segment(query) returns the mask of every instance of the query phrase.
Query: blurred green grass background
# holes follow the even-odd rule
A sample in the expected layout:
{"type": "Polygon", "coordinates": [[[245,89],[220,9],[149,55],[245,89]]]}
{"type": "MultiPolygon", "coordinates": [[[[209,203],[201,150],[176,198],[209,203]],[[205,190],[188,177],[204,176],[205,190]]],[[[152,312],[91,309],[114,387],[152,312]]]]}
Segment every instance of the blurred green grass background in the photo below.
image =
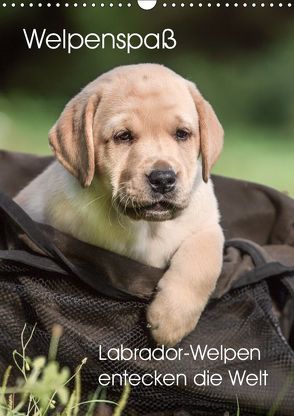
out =
{"type": "Polygon", "coordinates": [[[294,195],[294,31],[293,27],[294,17],[293,9],[235,10],[213,9],[191,10],[187,8],[174,10],[160,8],[150,12],[144,12],[134,7],[126,13],[116,8],[97,13],[89,9],[81,10],[31,10],[24,16],[7,9],[0,17],[0,44],[2,55],[0,63],[0,148],[43,154],[50,154],[47,138],[48,132],[68,100],[97,75],[117,65],[142,62],[155,62],[165,64],[189,79],[195,81],[203,95],[211,102],[225,129],[225,148],[214,169],[215,173],[262,183],[294,195]],[[59,33],[62,27],[85,34],[92,32],[129,32],[136,31],[140,33],[158,32],[168,27],[174,30],[179,44],[175,50],[163,51],[140,49],[129,55],[121,51],[109,49],[96,51],[82,49],[70,55],[62,51],[28,51],[24,45],[22,29],[25,16],[32,27],[37,25],[59,33]]]}

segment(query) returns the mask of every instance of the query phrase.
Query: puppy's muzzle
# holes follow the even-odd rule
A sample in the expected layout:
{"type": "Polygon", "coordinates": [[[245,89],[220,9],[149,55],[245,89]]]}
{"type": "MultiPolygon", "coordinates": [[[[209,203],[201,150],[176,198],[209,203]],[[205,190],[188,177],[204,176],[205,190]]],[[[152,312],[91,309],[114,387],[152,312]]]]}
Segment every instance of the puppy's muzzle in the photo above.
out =
{"type": "Polygon", "coordinates": [[[161,194],[165,194],[170,192],[173,191],[176,185],[176,174],[173,169],[160,170],[156,169],[158,170],[152,170],[150,174],[147,177],[152,190],[157,193],[161,194]]]}

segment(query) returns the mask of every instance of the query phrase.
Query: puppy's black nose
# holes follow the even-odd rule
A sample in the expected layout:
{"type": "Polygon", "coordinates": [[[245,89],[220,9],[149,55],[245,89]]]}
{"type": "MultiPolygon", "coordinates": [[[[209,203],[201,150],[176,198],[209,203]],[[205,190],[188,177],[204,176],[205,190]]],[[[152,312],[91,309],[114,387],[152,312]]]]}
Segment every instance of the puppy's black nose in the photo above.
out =
{"type": "Polygon", "coordinates": [[[171,191],[175,188],[176,180],[176,173],[171,169],[167,169],[169,170],[154,170],[148,175],[148,179],[150,183],[152,189],[156,192],[163,194],[167,193],[171,191]]]}

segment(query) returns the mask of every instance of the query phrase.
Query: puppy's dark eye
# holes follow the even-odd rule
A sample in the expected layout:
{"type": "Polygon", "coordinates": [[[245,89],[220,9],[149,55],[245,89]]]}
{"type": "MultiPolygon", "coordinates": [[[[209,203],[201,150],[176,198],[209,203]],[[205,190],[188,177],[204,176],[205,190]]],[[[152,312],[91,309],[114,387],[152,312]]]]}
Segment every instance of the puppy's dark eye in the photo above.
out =
{"type": "Polygon", "coordinates": [[[128,130],[123,131],[119,132],[114,135],[114,138],[116,141],[129,142],[133,140],[133,136],[131,132],[128,130]]]}
{"type": "Polygon", "coordinates": [[[184,129],[177,129],[176,134],[176,139],[180,141],[184,141],[188,139],[190,136],[190,132],[188,130],[184,129]]]}

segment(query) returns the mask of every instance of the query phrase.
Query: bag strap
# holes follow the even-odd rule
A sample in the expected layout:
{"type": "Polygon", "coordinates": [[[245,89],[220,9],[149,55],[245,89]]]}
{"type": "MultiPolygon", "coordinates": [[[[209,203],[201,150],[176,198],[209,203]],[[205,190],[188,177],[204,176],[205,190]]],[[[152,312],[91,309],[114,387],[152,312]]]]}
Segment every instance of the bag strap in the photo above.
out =
{"type": "MultiPolygon", "coordinates": [[[[24,250],[0,250],[0,259],[6,262],[15,262],[21,264],[22,266],[26,266],[36,268],[48,272],[53,272],[65,275],[70,275],[65,269],[61,267],[53,260],[51,258],[32,254],[24,250]]],[[[7,263],[3,263],[0,261],[0,271],[10,269],[10,267],[7,263]]]]}
{"type": "Polygon", "coordinates": [[[236,239],[232,239],[225,242],[225,249],[231,247],[238,248],[241,252],[250,256],[256,268],[263,265],[266,264],[266,260],[261,251],[257,248],[258,246],[254,243],[249,240],[234,238],[236,239]]]}
{"type": "Polygon", "coordinates": [[[65,257],[62,253],[45,235],[38,227],[36,223],[9,197],[3,193],[0,193],[0,212],[2,212],[11,224],[16,225],[41,251],[45,253],[48,257],[33,255],[25,251],[13,250],[0,250],[0,259],[14,261],[47,271],[57,271],[66,274],[72,273],[89,286],[93,288],[105,296],[120,300],[139,300],[136,296],[132,295],[127,292],[113,286],[101,275],[94,275],[90,271],[75,265],[65,257]]]}
{"type": "Polygon", "coordinates": [[[246,240],[232,239],[225,243],[225,248],[232,247],[238,248],[242,252],[250,256],[255,266],[254,269],[241,275],[239,279],[232,284],[232,289],[238,289],[249,285],[258,283],[269,278],[280,278],[281,280],[288,290],[290,294],[294,299],[294,267],[290,267],[276,261],[271,262],[267,262],[265,258],[254,243],[246,240]]]}

